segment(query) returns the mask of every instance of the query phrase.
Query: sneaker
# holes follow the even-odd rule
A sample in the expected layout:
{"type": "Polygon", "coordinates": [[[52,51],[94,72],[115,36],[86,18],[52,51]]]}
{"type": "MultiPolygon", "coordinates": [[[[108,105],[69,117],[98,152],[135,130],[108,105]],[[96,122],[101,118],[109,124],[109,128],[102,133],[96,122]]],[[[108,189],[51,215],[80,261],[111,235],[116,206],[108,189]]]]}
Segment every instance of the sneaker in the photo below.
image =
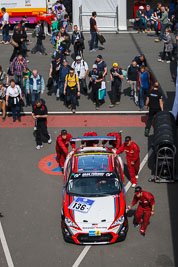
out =
{"type": "Polygon", "coordinates": [[[142,218],[139,223],[134,222],[136,223],[134,223],[134,227],[139,227],[140,224],[142,224],[143,220],[142,218]]]}
{"type": "Polygon", "coordinates": [[[2,117],[2,120],[5,121],[6,117],[2,117]]]}
{"type": "Polygon", "coordinates": [[[4,44],[5,42],[4,41],[0,41],[0,44],[4,44]]]}
{"type": "Polygon", "coordinates": [[[74,109],[73,108],[72,113],[75,114],[76,110],[74,109]]]}
{"type": "Polygon", "coordinates": [[[139,178],[137,174],[136,176],[135,176],[137,180],[139,178]]]}
{"type": "Polygon", "coordinates": [[[6,45],[11,44],[8,42],[3,43],[6,45]]]}
{"type": "Polygon", "coordinates": [[[31,61],[27,60],[25,61],[28,63],[31,61]]]}
{"type": "Polygon", "coordinates": [[[131,95],[130,100],[134,100],[134,96],[132,96],[131,95]]]}
{"type": "Polygon", "coordinates": [[[16,122],[16,118],[13,118],[13,122],[16,122]]]}
{"type": "Polygon", "coordinates": [[[99,110],[99,106],[96,106],[96,110],[99,110]]]}
{"type": "Polygon", "coordinates": [[[156,42],[160,42],[162,40],[157,39],[153,40],[156,42]]]}
{"type": "Polygon", "coordinates": [[[169,60],[165,62],[168,63],[168,64],[172,62],[169,60]]]}
{"type": "Polygon", "coordinates": [[[145,33],[147,33],[147,30],[145,30],[145,33]]]}
{"type": "Polygon", "coordinates": [[[93,49],[91,50],[89,51],[91,52],[95,52],[95,50],[93,49]]]}
{"type": "Polygon", "coordinates": [[[135,101],[136,106],[140,105],[139,104],[139,102],[137,101],[135,101]]]}
{"type": "Polygon", "coordinates": [[[132,188],[135,188],[136,186],[136,184],[132,184],[132,188]]]}
{"type": "Polygon", "coordinates": [[[110,104],[109,107],[110,108],[112,108],[116,106],[114,104],[110,104]]]}
{"type": "Polygon", "coordinates": [[[153,29],[149,29],[149,32],[153,31],[151,30],[153,29]]]}
{"type": "Polygon", "coordinates": [[[60,97],[56,97],[56,100],[59,101],[60,97]]]}
{"type": "Polygon", "coordinates": [[[41,146],[39,145],[37,145],[36,148],[38,150],[40,150],[41,146]]]}
{"type": "Polygon", "coordinates": [[[157,60],[159,61],[157,62],[164,62],[164,60],[163,60],[161,58],[157,60]]]}
{"type": "Polygon", "coordinates": [[[71,109],[71,105],[68,105],[68,109],[71,109]]]}
{"type": "Polygon", "coordinates": [[[21,122],[21,118],[18,118],[18,121],[21,122]]]}
{"type": "Polygon", "coordinates": [[[119,100],[117,103],[116,101],[116,105],[119,105],[120,104],[119,100]]]}
{"type": "Polygon", "coordinates": [[[51,136],[49,134],[50,138],[48,141],[48,144],[51,144],[52,142],[51,136]]]}
{"type": "Polygon", "coordinates": [[[149,135],[149,129],[145,129],[145,132],[144,134],[147,138],[149,135]]]}

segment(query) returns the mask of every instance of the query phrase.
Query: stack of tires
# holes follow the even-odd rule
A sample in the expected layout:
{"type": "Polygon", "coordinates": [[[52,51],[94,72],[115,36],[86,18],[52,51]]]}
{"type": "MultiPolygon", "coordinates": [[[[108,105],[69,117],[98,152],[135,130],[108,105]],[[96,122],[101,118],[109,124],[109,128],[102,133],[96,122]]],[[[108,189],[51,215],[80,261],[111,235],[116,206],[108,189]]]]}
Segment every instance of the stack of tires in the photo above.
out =
{"type": "Polygon", "coordinates": [[[164,145],[171,146],[171,147],[176,145],[176,124],[174,116],[170,112],[166,111],[161,111],[157,113],[154,120],[154,146],[155,150],[156,150],[162,146],[166,146],[164,145]]]}
{"type": "Polygon", "coordinates": [[[174,180],[175,166],[176,143],[176,124],[174,116],[170,112],[166,111],[164,111],[156,114],[154,122],[154,148],[156,156],[155,177],[166,180],[174,180]]]}

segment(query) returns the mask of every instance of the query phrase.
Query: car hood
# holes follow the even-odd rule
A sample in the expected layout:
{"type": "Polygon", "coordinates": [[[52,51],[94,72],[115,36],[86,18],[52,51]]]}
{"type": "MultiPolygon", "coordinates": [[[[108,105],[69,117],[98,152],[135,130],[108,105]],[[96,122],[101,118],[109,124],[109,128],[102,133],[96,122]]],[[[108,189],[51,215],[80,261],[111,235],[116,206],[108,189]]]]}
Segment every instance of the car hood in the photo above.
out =
{"type": "MultiPolygon", "coordinates": [[[[80,212],[75,210],[73,212],[75,220],[76,223],[81,225],[85,224],[100,224],[111,223],[114,221],[116,213],[116,200],[118,203],[119,199],[119,197],[118,195],[116,196],[108,196],[92,198],[88,198],[86,199],[94,201],[91,207],[87,213],[80,212]]],[[[117,205],[117,211],[119,206],[120,205],[117,205]]]]}

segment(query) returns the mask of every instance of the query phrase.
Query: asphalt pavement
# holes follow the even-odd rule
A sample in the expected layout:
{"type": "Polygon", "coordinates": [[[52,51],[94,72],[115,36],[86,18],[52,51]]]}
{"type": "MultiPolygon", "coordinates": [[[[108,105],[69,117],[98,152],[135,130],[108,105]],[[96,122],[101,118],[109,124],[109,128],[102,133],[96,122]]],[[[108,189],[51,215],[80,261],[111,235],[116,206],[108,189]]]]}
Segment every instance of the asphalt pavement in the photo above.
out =
{"type": "MultiPolygon", "coordinates": [[[[60,211],[62,199],[62,193],[63,177],[42,172],[38,166],[40,159],[55,153],[55,140],[63,126],[74,136],[80,136],[89,131],[96,131],[100,136],[112,131],[123,129],[123,136],[131,135],[134,141],[139,145],[141,150],[140,155],[142,162],[150,149],[152,141],[152,135],[148,139],[143,136],[145,119],[139,116],[141,123],[131,116],[122,118],[111,116],[102,125],[99,115],[92,117],[88,120],[76,115],[63,117],[50,117],[49,130],[53,141],[52,145],[45,144],[42,150],[36,151],[33,134],[33,123],[31,118],[22,117],[22,123],[12,123],[12,118],[7,118],[4,124],[0,120],[0,146],[2,153],[0,163],[0,210],[4,215],[1,221],[10,253],[15,267],[44,267],[73,266],[85,247],[66,243],[63,240],[60,225],[60,211]]],[[[121,266],[126,267],[130,266],[139,267],[147,266],[156,267],[178,267],[178,233],[177,229],[178,219],[177,211],[178,199],[178,184],[156,184],[148,182],[154,167],[154,159],[152,155],[140,173],[138,182],[144,189],[153,193],[156,199],[155,216],[151,218],[145,237],[140,236],[138,228],[134,228],[133,223],[134,209],[129,215],[129,230],[126,240],[120,243],[104,246],[91,246],[79,266],[121,266]]],[[[88,64],[90,69],[97,55],[102,54],[110,69],[113,62],[118,62],[123,69],[127,68],[134,56],[144,53],[148,61],[149,67],[160,84],[165,97],[165,108],[171,110],[175,92],[175,85],[174,80],[176,61],[170,64],[156,62],[163,47],[163,43],[154,44],[154,36],[143,34],[127,34],[104,34],[107,41],[103,49],[93,53],[89,53],[88,46],[89,35],[85,34],[86,42],[84,57],[88,64]]],[[[47,82],[51,58],[53,49],[48,36],[44,43],[47,50],[47,56],[29,54],[29,66],[31,70],[35,68],[42,74],[47,82]]],[[[120,105],[115,107],[114,111],[137,111],[138,109],[130,99],[130,92],[127,84],[124,80],[122,88],[123,93],[120,105]]],[[[45,92],[44,97],[49,111],[68,111],[61,102],[56,100],[54,95],[48,96],[45,92]]],[[[1,54],[0,63],[4,69],[8,69],[12,46],[1,46],[1,54]]],[[[92,101],[81,95],[80,104],[77,110],[82,111],[96,111],[92,101]]],[[[7,267],[6,256],[0,242],[0,267],[7,267]]],[[[108,95],[105,102],[101,107],[101,111],[109,111],[110,100],[108,95]]],[[[130,188],[127,193],[127,205],[132,199],[134,189],[130,188]]],[[[107,91],[110,91],[109,75],[107,75],[107,91]]],[[[128,171],[125,167],[126,185],[128,181],[128,171]]],[[[30,50],[36,42],[29,36],[33,43],[29,46],[30,50]]],[[[31,108],[24,108],[24,111],[31,111],[31,108]]],[[[69,56],[69,64],[73,61],[69,56]]],[[[125,163],[124,153],[122,157],[125,163]]]]}
{"type": "MultiPolygon", "coordinates": [[[[85,247],[66,243],[63,240],[60,225],[60,212],[62,197],[63,176],[50,175],[43,172],[38,168],[38,164],[41,159],[47,156],[55,153],[55,140],[61,129],[61,127],[56,128],[50,127],[49,130],[53,140],[52,145],[44,144],[44,148],[38,151],[35,148],[35,144],[32,127],[23,127],[23,117],[21,127],[5,128],[1,128],[0,148],[3,152],[0,163],[1,175],[0,197],[1,209],[4,216],[1,220],[4,231],[13,262],[15,267],[36,267],[41,266],[45,267],[72,266],[85,247]]],[[[139,233],[139,229],[134,227],[132,223],[135,208],[129,215],[129,229],[126,240],[117,244],[102,246],[92,246],[82,261],[80,266],[135,266],[141,267],[146,266],[157,267],[177,266],[177,255],[175,250],[177,243],[177,233],[176,224],[178,221],[177,212],[177,196],[178,184],[169,185],[149,183],[148,179],[151,175],[151,171],[153,168],[153,157],[151,157],[140,173],[138,182],[144,189],[153,193],[156,199],[155,216],[151,218],[147,231],[146,236],[142,237],[139,233]]],[[[122,124],[118,120],[118,127],[110,127],[111,124],[115,117],[111,117],[107,127],[72,127],[68,126],[67,129],[73,136],[80,136],[87,131],[95,131],[100,135],[104,135],[111,131],[123,130],[123,138],[127,135],[131,135],[134,141],[140,146],[141,150],[140,156],[142,162],[150,148],[151,141],[143,136],[144,127],[122,127],[122,124]]],[[[6,267],[7,265],[3,250],[0,246],[0,267],[6,267]]],[[[134,190],[131,187],[126,194],[128,205],[132,199],[134,190]]],[[[125,185],[128,181],[128,175],[127,168],[125,168],[125,185]]],[[[81,121],[80,116],[75,116],[76,124],[81,121]]],[[[124,153],[122,157],[125,163],[125,157],[124,153]]]]}

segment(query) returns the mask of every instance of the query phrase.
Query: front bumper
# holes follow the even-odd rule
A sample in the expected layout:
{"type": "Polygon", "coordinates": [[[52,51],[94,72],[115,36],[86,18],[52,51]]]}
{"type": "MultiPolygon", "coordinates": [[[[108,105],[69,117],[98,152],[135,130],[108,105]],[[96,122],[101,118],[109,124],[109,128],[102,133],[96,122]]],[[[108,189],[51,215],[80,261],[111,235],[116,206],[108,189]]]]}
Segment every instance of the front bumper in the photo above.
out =
{"type": "Polygon", "coordinates": [[[97,236],[89,236],[89,233],[79,232],[73,235],[71,233],[67,226],[66,226],[64,222],[62,222],[62,231],[64,239],[67,242],[72,243],[85,245],[110,244],[123,241],[126,237],[128,229],[128,223],[126,222],[121,229],[118,234],[111,231],[101,233],[101,235],[97,236]]]}

